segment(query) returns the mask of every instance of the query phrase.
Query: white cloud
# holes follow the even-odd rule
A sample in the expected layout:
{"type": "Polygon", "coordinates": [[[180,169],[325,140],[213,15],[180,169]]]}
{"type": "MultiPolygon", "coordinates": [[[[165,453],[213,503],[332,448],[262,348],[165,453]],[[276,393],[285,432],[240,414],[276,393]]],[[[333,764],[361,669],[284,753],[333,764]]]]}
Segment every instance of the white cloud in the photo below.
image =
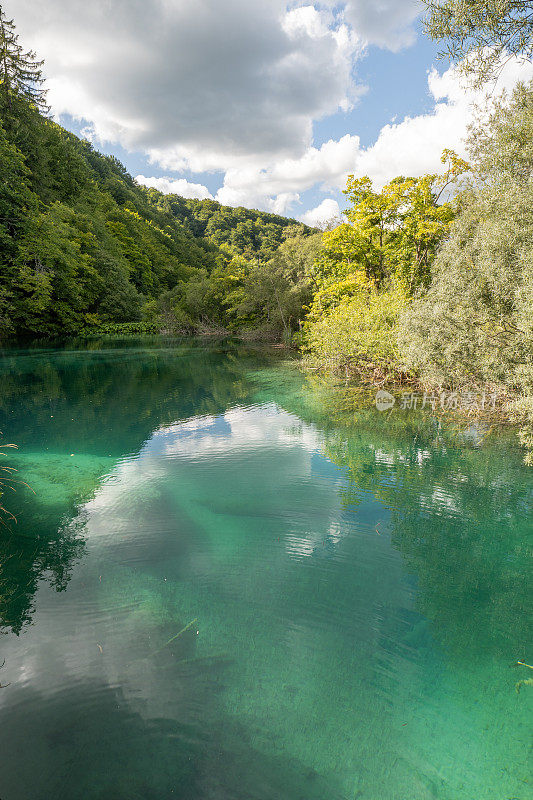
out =
{"type": "Polygon", "coordinates": [[[334,187],[345,182],[347,173],[354,171],[360,148],[360,137],[347,134],[338,141],[330,140],[318,148],[310,146],[300,158],[281,159],[264,168],[251,166],[226,170],[223,187],[217,193],[217,200],[228,205],[252,205],[264,202],[264,198],[275,198],[282,194],[287,195],[297,195],[318,183],[326,189],[334,187]]]}
{"type": "Polygon", "coordinates": [[[298,193],[290,192],[282,192],[276,196],[267,200],[268,209],[274,213],[282,215],[288,214],[295,204],[300,203],[300,197],[298,193]]]}
{"type": "Polygon", "coordinates": [[[367,42],[395,51],[412,44],[415,39],[414,22],[424,9],[423,4],[418,0],[352,0],[346,4],[346,18],[356,31],[360,31],[367,42]]]}
{"type": "MultiPolygon", "coordinates": [[[[472,120],[474,104],[482,106],[499,95],[502,89],[511,90],[518,81],[533,77],[533,64],[510,60],[506,65],[496,86],[486,93],[466,88],[456,69],[450,68],[442,76],[434,69],[428,76],[428,90],[434,101],[432,112],[414,117],[407,117],[401,122],[384,126],[374,144],[367,148],[361,147],[359,137],[348,134],[337,141],[331,139],[319,148],[310,146],[300,158],[280,160],[265,168],[248,167],[227,170],[223,184],[217,195],[218,201],[232,205],[250,205],[265,207],[280,193],[292,193],[298,196],[302,192],[318,184],[325,191],[344,189],[348,174],[369,175],[378,189],[397,175],[419,176],[442,170],[440,158],[444,148],[452,148],[461,155],[466,156],[465,138],[472,120]]],[[[318,208],[308,213],[314,215],[318,208]]]]}
{"type": "MultiPolygon", "coordinates": [[[[337,1],[237,0],[116,0],[52,0],[37,4],[32,0],[4,0],[6,14],[13,14],[25,45],[33,47],[45,60],[50,102],[56,116],[67,114],[85,123],[85,134],[95,142],[117,143],[131,151],[144,152],[151,162],[171,171],[223,171],[226,178],[217,198],[232,205],[249,204],[284,213],[299,202],[299,194],[318,180],[328,184],[349,167],[356,137],[346,137],[316,149],[312,142],[313,123],[340,110],[350,110],[363,89],[354,77],[354,65],[368,43],[374,42],[394,49],[409,40],[412,0],[382,0],[376,5],[357,0],[337,1]]],[[[144,184],[194,197],[210,196],[206,187],[180,180],[143,177],[144,184]]]]}
{"type": "Polygon", "coordinates": [[[269,160],[300,157],[312,143],[312,122],[342,109],[349,109],[362,91],[354,77],[353,67],[367,43],[372,42],[394,49],[410,40],[413,0],[346,1],[274,0],[199,0],[193,4],[185,0],[91,0],[52,0],[37,4],[32,0],[4,0],[5,13],[14,15],[24,43],[34,48],[45,59],[50,101],[55,115],[69,114],[88,123],[95,141],[118,143],[127,149],[146,152],[154,162],[170,170],[225,170],[269,160]]]}
{"type": "Polygon", "coordinates": [[[467,155],[465,141],[469,125],[473,120],[475,107],[490,108],[492,102],[504,89],[510,91],[521,80],[527,80],[533,77],[533,64],[514,59],[507,62],[496,86],[483,91],[467,88],[456,69],[450,68],[441,76],[435,69],[428,75],[428,87],[435,104],[431,113],[405,118],[402,122],[385,126],[381,131],[375,144],[369,148],[361,151],[356,160],[356,172],[360,175],[369,175],[379,187],[397,175],[417,176],[438,171],[442,168],[440,157],[445,148],[452,148],[463,157],[467,155]]]}
{"type": "Polygon", "coordinates": [[[297,156],[310,144],[313,121],[351,106],[358,93],[353,76],[353,60],[360,52],[360,39],[327,9],[316,9],[310,2],[291,9],[283,0],[223,0],[198,0],[134,0],[110,3],[106,0],[53,0],[37,6],[33,0],[6,0],[6,13],[13,12],[25,43],[35,48],[46,63],[50,102],[55,115],[68,113],[91,124],[96,140],[116,142],[129,149],[144,151],[160,164],[176,171],[187,166],[195,171],[225,169],[250,159],[297,156]]]}
{"type": "Polygon", "coordinates": [[[263,405],[251,408],[236,407],[228,410],[218,417],[195,417],[186,422],[159,428],[145,448],[146,452],[157,453],[162,450],[165,454],[194,460],[219,453],[228,456],[231,452],[283,445],[296,447],[308,452],[318,451],[322,440],[314,426],[302,425],[297,417],[280,409],[273,403],[263,405]]]}
{"type": "MultiPolygon", "coordinates": [[[[421,8],[419,0],[294,0],[196,0],[91,0],[52,0],[37,4],[32,0],[3,0],[7,16],[14,15],[25,46],[33,47],[46,62],[50,101],[56,114],[67,113],[87,123],[90,135],[142,153],[166,171],[219,172],[225,177],[216,198],[222,203],[258,207],[282,213],[294,213],[303,192],[318,185],[326,194],[344,187],[347,174],[369,174],[379,186],[397,174],[418,175],[438,169],[440,154],[445,146],[464,152],[464,137],[471,114],[470,103],[479,96],[462,88],[455,70],[429,74],[428,88],[435,105],[431,112],[384,126],[372,147],[363,148],[355,131],[317,146],[313,141],[313,122],[353,106],[362,90],[354,75],[354,67],[369,43],[395,50],[410,44],[414,36],[413,24],[421,8]]],[[[210,197],[207,187],[183,179],[139,177],[143,183],[190,197],[210,197]]],[[[532,72],[530,66],[509,62],[501,82],[509,87],[532,72]]]]}
{"type": "Polygon", "coordinates": [[[326,198],[315,208],[308,211],[300,216],[301,221],[313,227],[319,227],[324,224],[334,220],[339,220],[341,217],[341,211],[338,202],[331,198],[326,198]]]}
{"type": "Polygon", "coordinates": [[[156,189],[164,194],[176,194],[189,199],[213,199],[213,198],[207,187],[201,184],[190,182],[185,179],[175,179],[164,177],[147,177],[141,174],[136,176],[136,182],[146,187],[156,189]]]}

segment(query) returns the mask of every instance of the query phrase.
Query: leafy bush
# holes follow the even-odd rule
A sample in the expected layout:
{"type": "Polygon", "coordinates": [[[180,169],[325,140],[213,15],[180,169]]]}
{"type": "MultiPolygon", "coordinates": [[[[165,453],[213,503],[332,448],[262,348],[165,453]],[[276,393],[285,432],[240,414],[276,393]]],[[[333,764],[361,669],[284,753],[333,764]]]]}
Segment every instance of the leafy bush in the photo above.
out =
{"type": "Polygon", "coordinates": [[[379,293],[374,289],[367,289],[361,286],[350,294],[345,294],[325,312],[321,311],[314,316],[312,311],[309,321],[304,327],[304,348],[313,358],[328,369],[334,371],[343,371],[348,374],[353,369],[370,364],[393,371],[399,366],[399,354],[397,339],[399,317],[406,307],[407,300],[401,288],[379,293]]]}
{"type": "Polygon", "coordinates": [[[461,197],[461,210],[434,264],[432,285],[426,295],[417,301],[402,320],[401,331],[402,352],[408,364],[427,379],[443,383],[469,380],[473,382],[494,381],[512,393],[533,394],[533,185],[533,151],[530,145],[533,138],[533,85],[516,89],[510,104],[498,103],[489,124],[472,133],[471,149],[476,158],[474,165],[474,183],[461,197]]]}
{"type": "Polygon", "coordinates": [[[512,398],[509,407],[512,414],[523,421],[522,442],[533,453],[533,150],[533,84],[518,86],[509,102],[499,101],[488,124],[472,132],[470,146],[474,159],[474,182],[461,198],[461,210],[434,264],[432,285],[426,295],[418,300],[402,317],[400,328],[400,343],[402,356],[409,367],[418,372],[423,380],[438,384],[493,383],[512,398]]]}
{"type": "Polygon", "coordinates": [[[96,322],[92,325],[86,326],[80,330],[79,335],[88,337],[104,335],[115,336],[134,336],[148,334],[156,334],[160,333],[160,327],[157,323],[151,322],[102,323],[96,322]]]}

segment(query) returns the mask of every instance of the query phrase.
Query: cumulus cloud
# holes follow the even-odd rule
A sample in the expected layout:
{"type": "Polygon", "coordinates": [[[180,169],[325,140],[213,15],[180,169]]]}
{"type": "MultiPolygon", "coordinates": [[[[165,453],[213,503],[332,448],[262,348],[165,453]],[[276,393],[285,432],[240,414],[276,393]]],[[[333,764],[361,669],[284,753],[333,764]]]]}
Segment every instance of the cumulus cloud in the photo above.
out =
{"type": "Polygon", "coordinates": [[[280,160],[265,168],[250,167],[228,170],[217,199],[232,206],[252,204],[265,208],[265,200],[281,193],[293,193],[299,197],[300,193],[318,184],[326,192],[345,188],[347,174],[369,175],[378,189],[397,175],[419,176],[442,169],[440,158],[444,148],[451,148],[466,157],[465,141],[475,108],[490,108],[491,102],[504,89],[509,91],[520,81],[533,77],[533,65],[513,59],[507,62],[496,86],[485,92],[467,89],[457,69],[450,68],[441,76],[435,69],[428,74],[428,91],[434,102],[433,108],[429,113],[405,118],[400,122],[384,126],[374,144],[367,148],[362,147],[358,136],[348,134],[337,141],[331,139],[319,148],[310,146],[300,158],[280,160]]]}
{"type": "Polygon", "coordinates": [[[532,79],[533,75],[533,64],[511,59],[505,65],[496,86],[483,90],[475,90],[467,88],[457,69],[449,68],[442,76],[434,69],[428,74],[428,88],[434,102],[434,108],[430,113],[413,117],[407,117],[399,123],[387,125],[382,129],[375,144],[359,153],[355,161],[356,172],[361,175],[369,175],[379,187],[397,175],[421,176],[428,173],[437,172],[441,169],[440,156],[445,148],[452,148],[462,156],[466,156],[466,140],[469,125],[473,120],[476,107],[483,113],[489,111],[493,101],[503,90],[510,92],[519,81],[532,79]]]}
{"type": "Polygon", "coordinates": [[[338,1],[236,0],[113,0],[52,0],[37,4],[32,0],[4,0],[5,12],[15,15],[22,37],[45,59],[50,101],[55,115],[69,114],[86,122],[95,141],[117,143],[129,149],[143,151],[164,168],[175,170],[225,170],[259,158],[299,157],[311,143],[313,121],[352,106],[361,90],[354,78],[353,65],[369,42],[395,49],[410,42],[417,0],[338,1]]]}
{"type": "MultiPolygon", "coordinates": [[[[230,205],[252,206],[286,214],[298,209],[302,193],[317,186],[323,190],[330,206],[349,173],[369,174],[379,186],[397,174],[418,175],[438,169],[440,153],[445,146],[463,152],[471,101],[480,97],[463,89],[453,68],[442,75],[432,71],[427,86],[434,103],[432,112],[384,126],[373,146],[363,148],[355,131],[317,146],[313,139],[313,123],[339,111],[351,109],[364,89],[356,80],[354,68],[370,43],[394,51],[411,43],[415,34],[413,25],[421,8],[420,0],[255,0],[92,0],[49,0],[44,4],[28,0],[3,0],[4,12],[14,16],[25,46],[33,47],[45,59],[50,102],[56,115],[68,114],[84,122],[90,137],[145,154],[150,161],[169,173],[217,171],[225,177],[216,199],[230,205]]],[[[138,176],[142,183],[189,197],[210,197],[207,187],[181,179],[138,176]]],[[[531,73],[530,66],[511,62],[505,67],[503,83],[510,86],[531,73]]]]}
{"type": "MultiPolygon", "coordinates": [[[[393,51],[397,51],[404,47],[411,45],[415,39],[413,24],[423,10],[423,4],[418,0],[351,0],[345,4],[345,18],[367,43],[376,45],[393,51]]],[[[332,0],[331,5],[338,5],[337,0],[332,0]]]]}
{"type": "Polygon", "coordinates": [[[301,221],[313,227],[321,227],[330,222],[341,219],[341,211],[338,202],[331,198],[325,198],[317,207],[306,212],[299,217],[301,221]]]}
{"type": "Polygon", "coordinates": [[[425,6],[422,0],[343,0],[320,0],[313,5],[334,9],[352,29],[360,42],[363,46],[372,45],[395,52],[413,44],[416,38],[415,22],[425,10],[425,6]]]}
{"type": "Polygon", "coordinates": [[[201,0],[192,4],[186,0],[92,0],[50,0],[45,4],[36,4],[31,0],[6,0],[7,13],[14,13],[25,42],[36,48],[46,62],[50,102],[56,115],[66,113],[88,121],[97,140],[121,143],[124,147],[149,153],[154,161],[173,169],[224,169],[248,158],[298,155],[311,141],[313,120],[350,107],[357,96],[352,67],[360,47],[359,38],[327,8],[316,8],[310,3],[291,8],[281,0],[266,0],[254,3],[244,0],[201,0]]]}
{"type": "Polygon", "coordinates": [[[311,146],[298,158],[281,159],[266,167],[247,166],[227,170],[222,187],[217,194],[217,200],[228,205],[242,205],[258,203],[264,198],[291,194],[297,199],[299,194],[318,183],[326,190],[339,185],[349,171],[353,171],[360,148],[360,138],[348,134],[337,141],[331,139],[318,147],[311,146]]]}
{"type": "Polygon", "coordinates": [[[147,177],[141,174],[136,176],[136,182],[147,187],[156,189],[164,194],[176,194],[189,199],[214,199],[209,190],[204,185],[187,181],[186,179],[174,179],[166,177],[147,177]]]}

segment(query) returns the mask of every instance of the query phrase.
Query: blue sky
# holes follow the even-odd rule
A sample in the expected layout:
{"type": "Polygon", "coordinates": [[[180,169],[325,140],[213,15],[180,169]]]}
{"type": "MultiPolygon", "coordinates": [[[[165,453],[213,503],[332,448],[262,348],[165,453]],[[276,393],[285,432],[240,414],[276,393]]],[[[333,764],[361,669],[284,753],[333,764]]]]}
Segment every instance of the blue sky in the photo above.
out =
{"type": "MultiPolygon", "coordinates": [[[[224,204],[261,208],[293,216],[315,223],[337,216],[344,205],[342,192],[348,173],[369,174],[378,188],[397,174],[418,175],[439,170],[441,150],[448,146],[465,155],[464,137],[471,117],[471,101],[481,99],[463,86],[455,68],[437,60],[437,48],[421,32],[422,3],[417,0],[321,0],[301,0],[161,0],[52,0],[36,5],[33,0],[3,0],[6,13],[14,16],[23,42],[44,58],[52,112],[67,128],[90,139],[99,150],[116,155],[140,183],[191,197],[214,197],[224,204]]],[[[530,68],[510,63],[501,83],[509,88],[530,68]]]]}
{"type": "MultiPolygon", "coordinates": [[[[314,121],[313,130],[315,144],[319,145],[331,138],[337,139],[347,133],[359,134],[363,146],[370,146],[377,138],[382,127],[391,121],[432,112],[433,102],[428,90],[427,73],[433,66],[442,72],[449,66],[448,62],[438,59],[438,46],[423,34],[421,19],[413,27],[416,32],[416,39],[413,44],[402,48],[399,52],[393,52],[372,45],[357,66],[357,78],[369,88],[352,111],[332,114],[324,119],[314,121]]],[[[117,156],[128,168],[131,173],[148,172],[160,177],[169,172],[154,165],[147,167],[147,160],[143,152],[129,152],[117,144],[99,147],[105,152],[117,156]]],[[[212,191],[216,191],[221,183],[220,176],[204,173],[182,172],[183,176],[206,183],[212,191]]],[[[77,121],[68,114],[64,114],[62,120],[64,125],[79,135],[88,124],[87,120],[77,121]]]]}
{"type": "MultiPolygon", "coordinates": [[[[359,135],[363,146],[368,147],[376,140],[382,127],[393,120],[402,120],[406,115],[415,116],[432,112],[433,102],[428,90],[427,73],[435,65],[442,73],[448,65],[439,60],[436,45],[423,34],[421,19],[413,27],[416,32],[416,39],[413,44],[401,48],[400,52],[392,52],[381,47],[370,46],[357,66],[357,78],[368,88],[350,112],[339,112],[313,122],[313,142],[318,146],[331,139],[338,139],[347,133],[359,135]]],[[[214,172],[194,172],[187,170],[175,172],[150,163],[143,152],[130,152],[117,143],[97,142],[98,150],[117,156],[134,176],[140,174],[158,177],[183,178],[189,181],[205,185],[214,197],[223,183],[224,171],[214,172]]],[[[318,205],[324,198],[324,193],[316,186],[301,194],[301,207],[295,207],[296,212],[300,214],[318,205]]],[[[77,121],[70,114],[63,114],[61,120],[66,127],[81,136],[89,124],[88,120],[77,121]]],[[[342,191],[338,190],[327,193],[344,206],[342,191]]]]}

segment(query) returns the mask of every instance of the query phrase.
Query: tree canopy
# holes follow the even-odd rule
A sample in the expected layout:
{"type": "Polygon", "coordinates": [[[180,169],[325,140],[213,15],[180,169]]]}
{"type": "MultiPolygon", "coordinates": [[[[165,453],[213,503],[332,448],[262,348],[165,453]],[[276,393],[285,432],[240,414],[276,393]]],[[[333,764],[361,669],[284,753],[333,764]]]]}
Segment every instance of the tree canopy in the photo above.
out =
{"type": "MultiPolygon", "coordinates": [[[[82,141],[42,114],[47,111],[40,62],[20,46],[13,22],[0,11],[0,261],[0,335],[50,336],[104,330],[111,325],[131,323],[161,327],[163,309],[176,308],[176,297],[182,303],[172,327],[195,331],[215,319],[217,327],[227,329],[232,323],[254,324],[265,310],[241,298],[238,312],[226,313],[233,303],[225,297],[237,288],[233,274],[248,275],[256,264],[266,265],[288,235],[308,236],[312,229],[277,215],[225,207],[213,201],[192,201],[139,187],[117,159],[97,153],[89,142],[82,141]]],[[[256,291],[256,283],[247,277],[247,284],[256,291]]]]}
{"type": "Polygon", "coordinates": [[[431,279],[431,269],[439,244],[448,231],[454,216],[454,208],[450,202],[440,202],[444,190],[467,169],[467,164],[449,150],[443,153],[444,175],[427,175],[420,178],[396,178],[377,192],[368,177],[349,176],[345,193],[352,202],[346,213],[347,222],[324,234],[322,250],[314,266],[316,289],[304,328],[304,344],[309,354],[334,369],[349,371],[370,364],[393,371],[402,363],[397,340],[400,315],[416,294],[428,287],[431,279]]]}
{"type": "Polygon", "coordinates": [[[424,0],[428,12],[425,25],[426,32],[432,39],[443,42],[444,47],[440,55],[460,64],[463,72],[479,83],[496,76],[508,56],[516,56],[530,59],[533,55],[533,3],[529,0],[424,0]]]}
{"type": "MultiPolygon", "coordinates": [[[[517,409],[533,420],[533,201],[531,146],[533,135],[533,84],[516,88],[510,104],[498,104],[489,122],[473,132],[470,144],[475,159],[473,167],[477,180],[463,195],[459,213],[435,261],[433,279],[427,294],[416,303],[403,318],[401,328],[401,346],[407,365],[426,380],[451,385],[493,383],[504,394],[517,397],[517,409]]],[[[524,431],[524,443],[529,443],[529,434],[524,431]]]]}

